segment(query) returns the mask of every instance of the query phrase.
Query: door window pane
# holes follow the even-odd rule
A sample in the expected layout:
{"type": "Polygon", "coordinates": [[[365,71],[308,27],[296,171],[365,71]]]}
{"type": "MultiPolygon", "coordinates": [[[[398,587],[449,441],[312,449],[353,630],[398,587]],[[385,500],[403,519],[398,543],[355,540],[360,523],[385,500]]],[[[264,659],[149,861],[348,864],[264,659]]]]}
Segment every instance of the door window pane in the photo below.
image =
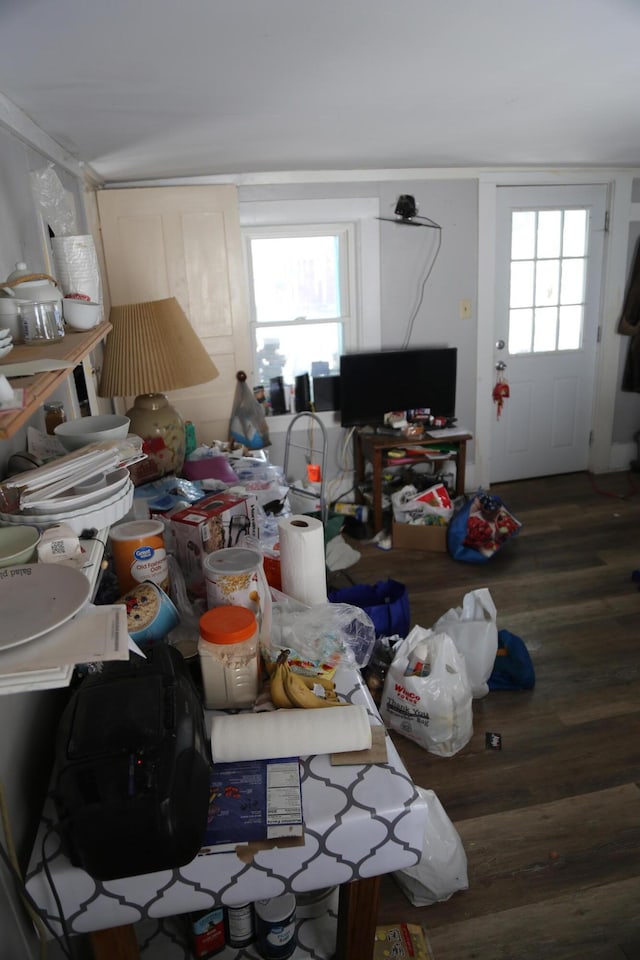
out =
{"type": "Polygon", "coordinates": [[[534,211],[521,211],[513,213],[512,222],[512,235],[511,260],[532,259],[535,253],[536,216],[534,211]]]}
{"type": "Polygon", "coordinates": [[[536,276],[536,291],[535,302],[536,306],[546,306],[558,303],[559,293],[559,260],[546,260],[537,263],[536,276]]]}
{"type": "Polygon", "coordinates": [[[558,311],[556,307],[536,309],[535,314],[534,335],[533,352],[547,352],[556,350],[556,336],[558,311]]]}
{"type": "Polygon", "coordinates": [[[534,278],[534,265],[533,261],[512,262],[511,269],[510,306],[513,308],[531,306],[533,302],[534,278]]]}
{"type": "Polygon", "coordinates": [[[531,352],[532,346],[533,320],[533,309],[529,309],[511,310],[509,314],[509,328],[508,351],[511,354],[522,354],[531,352]]]}
{"type": "Polygon", "coordinates": [[[574,305],[576,306],[564,306],[560,308],[559,315],[558,349],[563,350],[576,350],[581,347],[582,325],[582,306],[574,305]]]}
{"type": "Polygon", "coordinates": [[[583,302],[584,298],[584,282],[585,262],[583,259],[563,260],[560,303],[565,304],[578,304],[583,302]]]}
{"type": "Polygon", "coordinates": [[[587,231],[587,211],[583,209],[565,211],[564,219],[563,242],[562,252],[564,257],[584,257],[586,253],[587,231]]]}
{"type": "Polygon", "coordinates": [[[556,210],[541,210],[538,215],[537,248],[537,258],[547,258],[558,257],[561,252],[562,211],[556,210]]]}

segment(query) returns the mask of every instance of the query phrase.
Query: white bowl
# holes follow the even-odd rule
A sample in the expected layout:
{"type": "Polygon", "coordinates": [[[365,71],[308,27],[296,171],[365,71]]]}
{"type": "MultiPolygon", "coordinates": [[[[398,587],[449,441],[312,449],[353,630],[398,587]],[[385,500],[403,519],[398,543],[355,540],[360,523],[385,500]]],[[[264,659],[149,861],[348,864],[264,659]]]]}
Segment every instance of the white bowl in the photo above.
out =
{"type": "Polygon", "coordinates": [[[80,300],[71,298],[63,298],[63,313],[64,319],[68,326],[77,330],[88,330],[93,328],[100,322],[102,307],[100,303],[80,300]]]}
{"type": "Polygon", "coordinates": [[[16,525],[8,527],[0,527],[0,567],[12,566],[30,562],[35,558],[38,544],[41,537],[41,532],[36,526],[24,525],[16,525]]]}
{"type": "Polygon", "coordinates": [[[65,447],[68,450],[72,451],[94,442],[123,439],[127,437],[129,431],[130,419],[123,415],[99,415],[83,417],[60,424],[54,429],[54,433],[65,447]]]}

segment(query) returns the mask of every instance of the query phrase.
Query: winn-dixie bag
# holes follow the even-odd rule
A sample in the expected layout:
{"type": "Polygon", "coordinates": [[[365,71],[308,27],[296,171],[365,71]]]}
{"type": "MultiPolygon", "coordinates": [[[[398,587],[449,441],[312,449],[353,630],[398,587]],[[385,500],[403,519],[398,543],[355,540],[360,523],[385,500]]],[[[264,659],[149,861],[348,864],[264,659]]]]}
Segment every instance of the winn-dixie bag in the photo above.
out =
{"type": "Polygon", "coordinates": [[[381,716],[387,726],[417,743],[429,752],[438,756],[451,757],[467,744],[473,734],[472,711],[472,694],[464,659],[449,636],[416,626],[394,649],[394,657],[386,675],[380,707],[381,716]]]}
{"type": "Polygon", "coordinates": [[[453,640],[457,649],[464,657],[473,698],[483,697],[489,692],[488,679],[493,669],[498,647],[498,632],[496,622],[496,608],[488,588],[481,588],[465,594],[462,607],[452,608],[439,618],[433,627],[435,632],[446,632],[453,640]]]}
{"type": "Polygon", "coordinates": [[[501,549],[505,543],[519,532],[521,524],[509,511],[499,497],[479,491],[473,496],[466,499],[460,508],[456,510],[449,523],[447,535],[448,552],[454,559],[471,563],[485,563],[501,549]]]}

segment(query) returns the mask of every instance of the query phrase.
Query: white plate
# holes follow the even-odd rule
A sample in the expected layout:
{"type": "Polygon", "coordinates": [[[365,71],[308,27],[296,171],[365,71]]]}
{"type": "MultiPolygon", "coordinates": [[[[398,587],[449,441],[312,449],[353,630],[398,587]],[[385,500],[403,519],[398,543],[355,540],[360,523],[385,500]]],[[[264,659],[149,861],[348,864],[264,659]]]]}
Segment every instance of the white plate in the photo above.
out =
{"type": "Polygon", "coordinates": [[[94,505],[110,502],[113,496],[124,488],[130,479],[129,471],[123,467],[109,473],[106,477],[106,486],[88,493],[54,497],[47,500],[33,501],[21,511],[26,515],[33,514],[37,515],[58,514],[66,510],[74,511],[94,505]]]}
{"type": "Polygon", "coordinates": [[[121,519],[130,509],[133,503],[134,489],[133,483],[129,480],[123,490],[119,491],[103,503],[60,514],[10,514],[0,513],[0,521],[7,523],[26,523],[45,529],[64,522],[79,536],[83,530],[91,528],[101,529],[109,526],[121,519]]]}
{"type": "Polygon", "coordinates": [[[0,637],[0,652],[35,639],[67,622],[82,608],[89,598],[92,587],[87,578],[77,569],[60,564],[36,563],[3,568],[0,577],[0,607],[2,611],[2,633],[0,637]]]}

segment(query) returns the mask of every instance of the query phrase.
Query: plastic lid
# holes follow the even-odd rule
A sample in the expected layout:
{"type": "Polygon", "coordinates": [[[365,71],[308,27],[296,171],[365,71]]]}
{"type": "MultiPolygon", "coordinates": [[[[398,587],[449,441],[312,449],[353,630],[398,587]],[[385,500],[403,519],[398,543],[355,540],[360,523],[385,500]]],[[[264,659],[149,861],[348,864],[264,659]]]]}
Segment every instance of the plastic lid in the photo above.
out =
{"type": "Polygon", "coordinates": [[[253,550],[239,547],[240,548],[223,548],[206,555],[204,559],[204,565],[207,570],[215,574],[232,575],[243,573],[255,570],[261,562],[261,556],[253,550]]]}
{"type": "Polygon", "coordinates": [[[112,540],[122,541],[123,540],[139,539],[146,536],[163,535],[165,530],[164,523],[160,520],[140,520],[138,521],[128,521],[111,527],[109,535],[112,540]]]}
{"type": "Polygon", "coordinates": [[[278,897],[272,898],[268,900],[260,900],[255,903],[255,910],[257,915],[263,920],[268,923],[276,923],[288,920],[295,911],[296,903],[296,898],[294,894],[286,893],[278,897]]]}
{"type": "Polygon", "coordinates": [[[253,612],[243,606],[229,605],[211,608],[201,616],[199,623],[201,639],[207,642],[218,644],[235,644],[251,638],[257,630],[257,621],[253,612]]]}

